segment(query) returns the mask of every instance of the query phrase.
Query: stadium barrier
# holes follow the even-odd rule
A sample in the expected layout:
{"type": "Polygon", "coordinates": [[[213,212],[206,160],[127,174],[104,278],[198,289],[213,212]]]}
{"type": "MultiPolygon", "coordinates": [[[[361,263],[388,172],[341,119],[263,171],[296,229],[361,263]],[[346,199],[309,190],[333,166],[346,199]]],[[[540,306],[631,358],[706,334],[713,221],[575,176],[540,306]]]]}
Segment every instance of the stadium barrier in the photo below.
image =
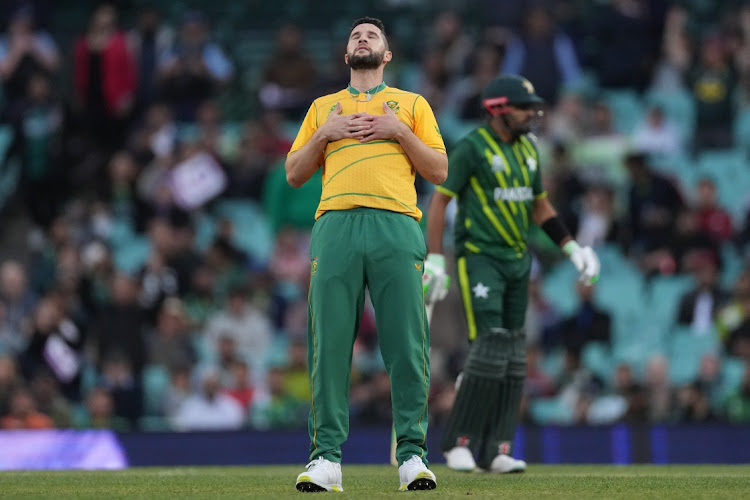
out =
{"type": "MultiPolygon", "coordinates": [[[[178,433],[174,432],[116,433],[109,431],[86,431],[52,430],[48,431],[0,431],[0,470],[47,469],[111,469],[146,466],[191,466],[303,464],[307,461],[307,431],[285,431],[259,432],[251,431],[178,433]]],[[[531,463],[558,464],[737,464],[750,463],[750,427],[721,424],[702,425],[648,426],[621,425],[592,427],[520,426],[516,435],[514,455],[531,463]]],[[[342,449],[343,461],[348,464],[368,464],[389,463],[390,428],[354,428],[342,449]]],[[[440,428],[431,428],[428,439],[429,457],[433,463],[444,463],[439,450],[440,428]]]]}

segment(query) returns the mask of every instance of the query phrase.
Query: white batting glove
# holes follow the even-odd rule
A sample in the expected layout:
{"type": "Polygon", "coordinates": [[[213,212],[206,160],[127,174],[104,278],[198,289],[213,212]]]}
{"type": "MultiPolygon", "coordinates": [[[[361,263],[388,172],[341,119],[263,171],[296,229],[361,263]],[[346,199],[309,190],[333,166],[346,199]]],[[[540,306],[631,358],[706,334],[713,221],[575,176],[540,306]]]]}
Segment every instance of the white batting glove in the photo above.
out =
{"type": "Polygon", "coordinates": [[[575,240],[571,240],[563,246],[563,250],[580,273],[579,280],[583,282],[588,286],[598,281],[600,270],[600,262],[596,254],[590,246],[581,247],[575,240]]]}
{"type": "Polygon", "coordinates": [[[446,273],[445,264],[445,259],[443,255],[434,253],[429,253],[424,263],[423,284],[423,290],[425,298],[425,302],[429,304],[437,302],[444,299],[448,292],[450,281],[449,275],[446,273]]]}

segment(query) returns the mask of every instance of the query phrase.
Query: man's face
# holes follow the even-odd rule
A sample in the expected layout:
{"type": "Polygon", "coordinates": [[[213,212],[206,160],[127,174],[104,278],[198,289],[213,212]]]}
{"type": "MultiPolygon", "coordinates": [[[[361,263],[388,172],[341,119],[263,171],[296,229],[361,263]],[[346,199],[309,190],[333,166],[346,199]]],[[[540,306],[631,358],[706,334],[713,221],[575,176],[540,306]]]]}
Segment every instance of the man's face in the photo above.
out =
{"type": "Polygon", "coordinates": [[[347,47],[346,61],[350,68],[355,70],[364,69],[376,69],[382,65],[383,61],[390,61],[390,52],[386,48],[382,34],[379,28],[372,24],[360,24],[353,29],[350,35],[347,47]]]}
{"type": "Polygon", "coordinates": [[[504,116],[505,118],[505,123],[510,133],[516,137],[530,132],[531,130],[532,119],[537,115],[537,106],[530,104],[519,104],[515,105],[510,105],[507,112],[504,116]]]}

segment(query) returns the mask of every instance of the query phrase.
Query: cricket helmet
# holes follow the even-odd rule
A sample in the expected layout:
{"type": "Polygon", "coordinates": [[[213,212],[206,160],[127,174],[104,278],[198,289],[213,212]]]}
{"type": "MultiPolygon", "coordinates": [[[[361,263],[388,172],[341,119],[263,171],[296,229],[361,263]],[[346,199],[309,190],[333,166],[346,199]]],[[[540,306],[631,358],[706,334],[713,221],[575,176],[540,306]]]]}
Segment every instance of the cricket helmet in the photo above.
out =
{"type": "Polygon", "coordinates": [[[490,81],[482,91],[480,96],[482,105],[491,115],[496,116],[508,112],[508,106],[517,106],[542,104],[545,101],[535,93],[534,87],[530,81],[520,76],[514,75],[501,75],[490,81]]]}

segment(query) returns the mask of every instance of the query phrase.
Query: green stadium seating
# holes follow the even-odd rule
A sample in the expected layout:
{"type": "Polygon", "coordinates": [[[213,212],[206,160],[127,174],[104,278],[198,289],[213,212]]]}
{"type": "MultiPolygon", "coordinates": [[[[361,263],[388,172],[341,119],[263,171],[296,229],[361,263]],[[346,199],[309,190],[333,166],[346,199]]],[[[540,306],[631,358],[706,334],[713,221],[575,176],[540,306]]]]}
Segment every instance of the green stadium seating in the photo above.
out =
{"type": "Polygon", "coordinates": [[[647,107],[657,105],[664,109],[666,117],[678,127],[684,139],[688,140],[692,137],[695,127],[695,103],[693,98],[689,91],[685,90],[656,90],[654,89],[647,92],[643,99],[647,107]]]}
{"type": "Polygon", "coordinates": [[[720,348],[717,336],[713,331],[702,333],[693,332],[690,327],[675,326],[670,333],[668,351],[670,363],[669,376],[672,383],[679,386],[692,382],[697,376],[701,358],[707,353],[718,354],[720,348]]]}
{"type": "Polygon", "coordinates": [[[144,407],[144,414],[150,416],[163,416],[163,399],[170,383],[170,376],[168,370],[164,367],[160,365],[149,365],[144,368],[142,372],[144,407]]]}

